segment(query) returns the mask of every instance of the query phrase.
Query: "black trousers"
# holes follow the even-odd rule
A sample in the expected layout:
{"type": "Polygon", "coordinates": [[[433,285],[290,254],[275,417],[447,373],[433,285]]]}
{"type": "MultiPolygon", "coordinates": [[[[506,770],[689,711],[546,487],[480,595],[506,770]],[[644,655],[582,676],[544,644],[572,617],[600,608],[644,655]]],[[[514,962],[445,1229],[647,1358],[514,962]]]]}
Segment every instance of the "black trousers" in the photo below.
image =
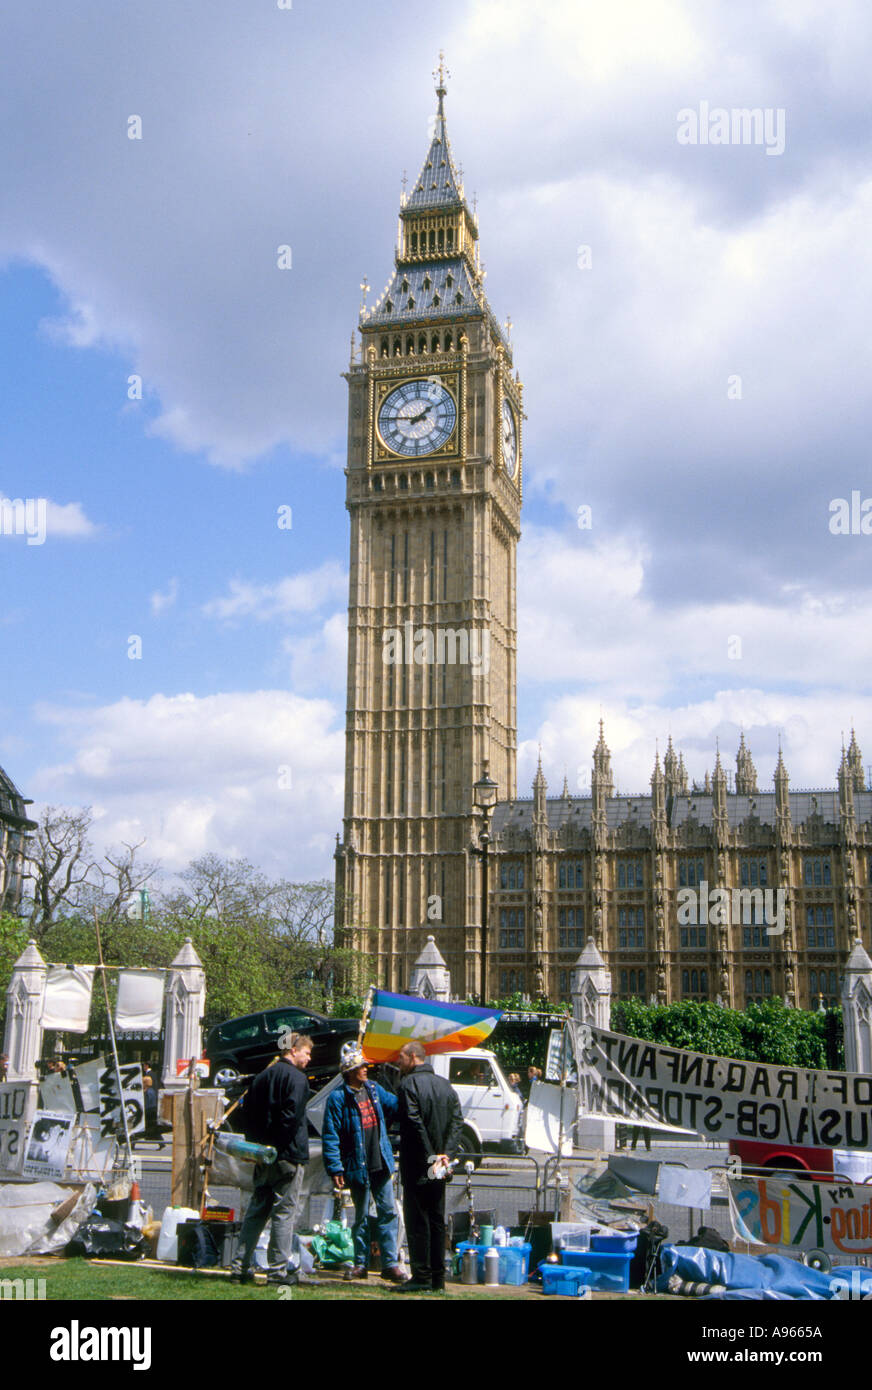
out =
{"type": "Polygon", "coordinates": [[[435,1288],[443,1288],[445,1277],[445,1207],[446,1185],[444,1181],[434,1180],[416,1181],[416,1174],[401,1173],[403,1184],[403,1207],[412,1276],[414,1283],[430,1284],[435,1288]]]}

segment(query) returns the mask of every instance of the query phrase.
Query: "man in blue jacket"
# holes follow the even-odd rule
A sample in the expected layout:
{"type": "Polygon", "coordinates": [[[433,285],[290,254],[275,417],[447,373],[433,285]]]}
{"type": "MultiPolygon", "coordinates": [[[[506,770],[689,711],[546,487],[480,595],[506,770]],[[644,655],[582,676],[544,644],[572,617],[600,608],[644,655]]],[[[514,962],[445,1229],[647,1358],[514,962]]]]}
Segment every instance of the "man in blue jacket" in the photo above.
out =
{"type": "Polygon", "coordinates": [[[325,1107],[322,1130],[322,1154],[325,1167],[337,1188],[349,1187],[355,1207],[355,1219],[352,1231],[356,1263],[350,1272],[351,1278],[366,1278],[368,1273],[369,1239],[369,1204],[371,1195],[376,1205],[378,1238],[382,1265],[381,1277],[393,1283],[404,1283],[407,1277],[399,1265],[397,1248],[398,1220],[392,1182],[394,1162],[386,1127],[397,1113],[397,1098],[376,1083],[367,1080],[367,1064],[359,1045],[347,1042],[342,1049],[340,1063],[344,1081],[329,1097],[325,1107]]]}

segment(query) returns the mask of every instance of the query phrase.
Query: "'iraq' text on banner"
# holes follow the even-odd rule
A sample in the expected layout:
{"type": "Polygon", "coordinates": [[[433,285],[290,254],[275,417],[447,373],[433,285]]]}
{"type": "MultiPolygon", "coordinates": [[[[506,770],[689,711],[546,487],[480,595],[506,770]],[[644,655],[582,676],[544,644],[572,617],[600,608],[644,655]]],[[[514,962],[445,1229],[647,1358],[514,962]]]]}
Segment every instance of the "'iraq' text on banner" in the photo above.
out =
{"type": "Polygon", "coordinates": [[[570,1026],[579,1069],[579,1116],[676,1126],[722,1142],[732,1139],[775,1141],[793,1145],[853,1149],[872,1148],[872,1075],[801,1069],[714,1057],[671,1048],[574,1022],[570,1026]]]}

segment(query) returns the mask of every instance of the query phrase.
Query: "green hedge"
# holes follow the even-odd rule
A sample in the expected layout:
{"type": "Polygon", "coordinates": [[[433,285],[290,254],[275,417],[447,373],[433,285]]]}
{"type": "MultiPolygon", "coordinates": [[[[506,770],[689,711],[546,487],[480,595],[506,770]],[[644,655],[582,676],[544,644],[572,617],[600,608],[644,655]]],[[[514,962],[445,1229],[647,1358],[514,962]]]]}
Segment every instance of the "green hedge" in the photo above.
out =
{"type": "Polygon", "coordinates": [[[708,1054],[799,1067],[845,1069],[840,1009],[820,1013],[788,1008],[779,1000],[750,1005],[745,1011],[728,1010],[711,1003],[681,1002],[666,1006],[654,1006],[631,1000],[615,1002],[612,1007],[611,1024],[613,1031],[676,1047],[708,1054]]]}

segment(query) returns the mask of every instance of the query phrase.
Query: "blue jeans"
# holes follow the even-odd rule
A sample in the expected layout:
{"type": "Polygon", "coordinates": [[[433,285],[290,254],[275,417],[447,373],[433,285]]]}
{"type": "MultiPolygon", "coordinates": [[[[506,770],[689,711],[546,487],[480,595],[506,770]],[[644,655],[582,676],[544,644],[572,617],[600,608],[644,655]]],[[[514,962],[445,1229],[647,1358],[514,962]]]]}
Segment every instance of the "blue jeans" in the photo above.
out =
{"type": "Polygon", "coordinates": [[[369,1221],[369,1199],[371,1195],[375,1202],[377,1217],[377,1228],[382,1270],[398,1265],[397,1239],[398,1235],[398,1218],[393,1189],[392,1174],[383,1169],[375,1174],[369,1174],[369,1183],[365,1185],[351,1181],[349,1185],[355,1209],[355,1218],[352,1230],[356,1265],[368,1267],[370,1250],[369,1221]]]}

